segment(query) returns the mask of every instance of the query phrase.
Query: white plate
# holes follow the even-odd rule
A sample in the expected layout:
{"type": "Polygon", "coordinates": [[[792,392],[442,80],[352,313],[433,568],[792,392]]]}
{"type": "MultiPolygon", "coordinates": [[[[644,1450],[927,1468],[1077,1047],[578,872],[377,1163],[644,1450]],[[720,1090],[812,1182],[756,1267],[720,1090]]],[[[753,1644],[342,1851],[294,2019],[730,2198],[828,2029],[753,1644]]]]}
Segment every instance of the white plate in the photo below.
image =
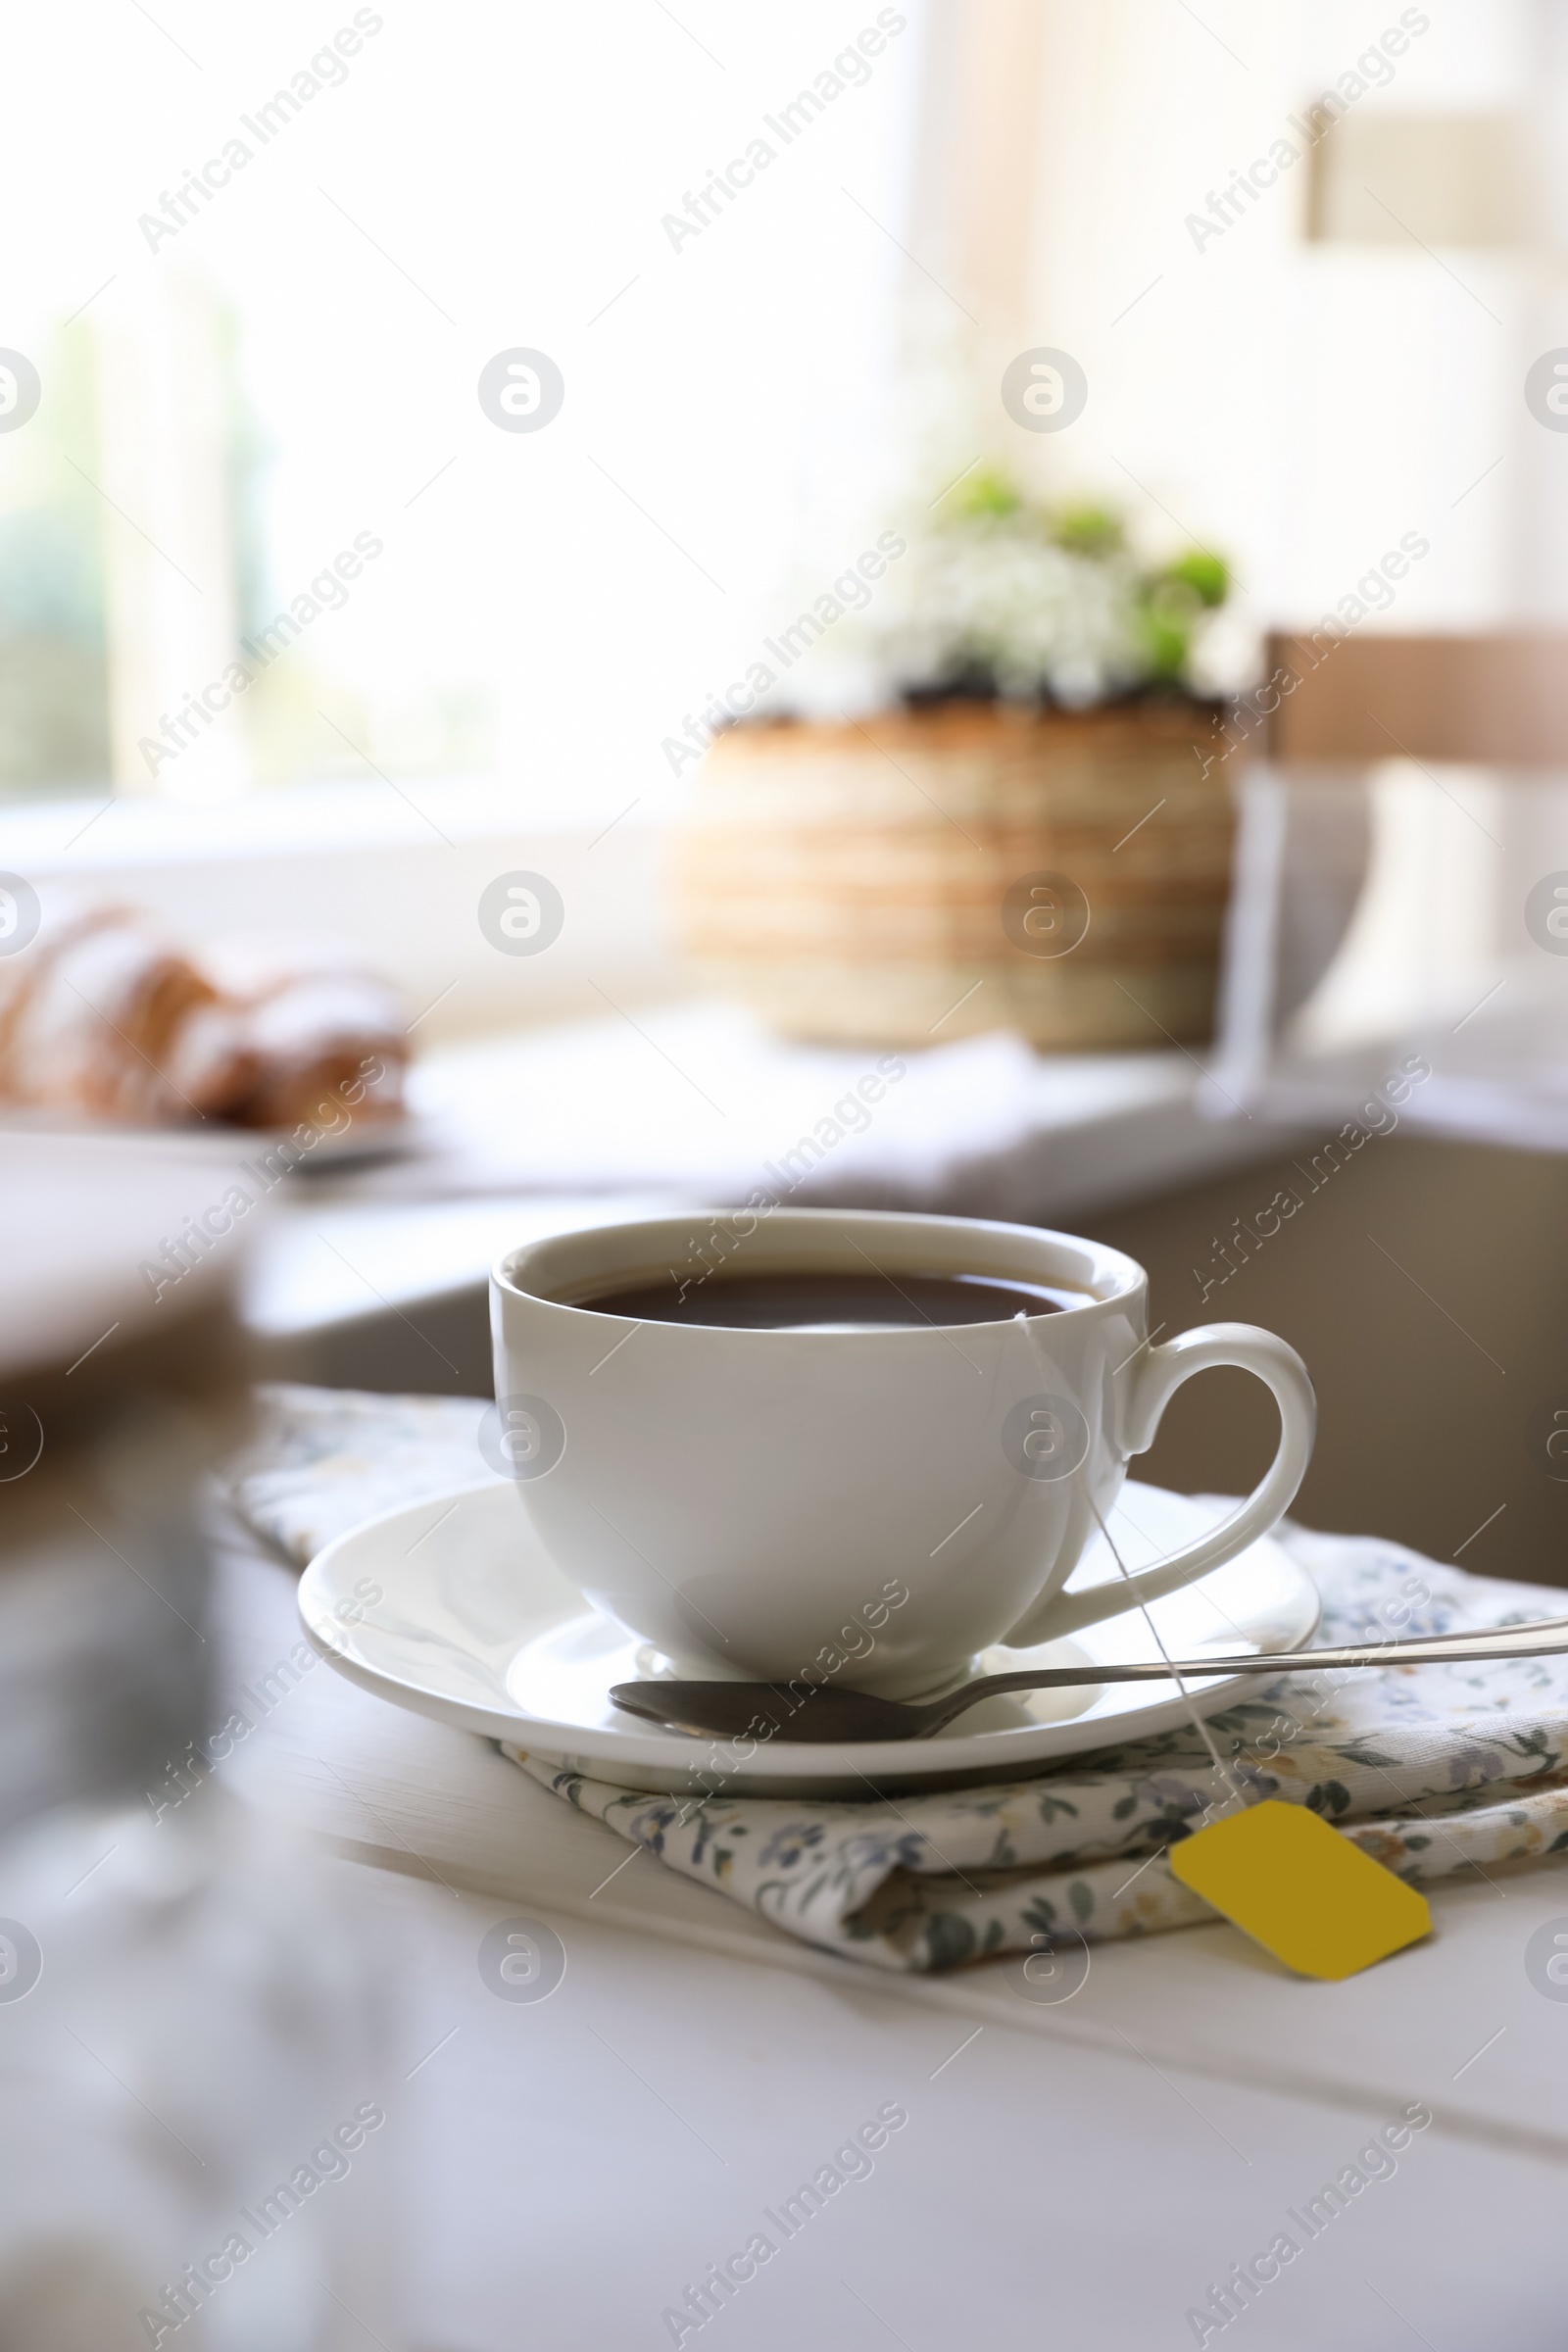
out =
{"type": "MultiPolygon", "coordinates": [[[[317,1142],[293,1163],[298,1171],[308,1172],[314,1168],[329,1168],[336,1171],[372,1161],[407,1155],[424,1137],[423,1124],[407,1111],[371,1119],[351,1120],[339,1130],[318,1129],[317,1142]]],[[[297,1129],[233,1130],[238,1136],[253,1135],[263,1152],[284,1143],[292,1145],[297,1129]]]]}
{"type": "MultiPolygon", "coordinates": [[[[536,1544],[511,1485],[490,1481],[391,1512],[337,1539],[304,1572],[298,1600],[310,1641],[347,1678],[394,1703],[526,1749],[532,1757],[635,1789],[685,1794],[706,1788],[731,1794],[850,1797],[1025,1777],[1074,1753],[1162,1731],[1189,1719],[1171,1681],[1077,1688],[987,1702],[930,1740],[760,1745],[740,1770],[710,1742],[638,1723],[608,1701],[608,1686],[655,1670],[637,1640],[593,1609],[536,1544]]],[[[1298,1648],[1312,1638],[1321,1605],[1311,1580],[1268,1538],[1194,1585],[1152,1605],[1161,1642],[1173,1656],[1298,1648]]],[[[1221,1515],[1221,1506],[1130,1482],[1110,1521],[1116,1544],[1129,1570],[1164,1557],[1221,1515]]],[[[1130,1611],[1041,1649],[986,1651],[984,1668],[1148,1659],[1160,1653],[1142,1611],[1130,1611]]],[[[1254,1691],[1259,1678],[1239,1674],[1200,1686],[1194,1695],[1206,1716],[1254,1691]]],[[[1099,1538],[1072,1580],[1074,1589],[1118,1575],[1099,1538]]]]}

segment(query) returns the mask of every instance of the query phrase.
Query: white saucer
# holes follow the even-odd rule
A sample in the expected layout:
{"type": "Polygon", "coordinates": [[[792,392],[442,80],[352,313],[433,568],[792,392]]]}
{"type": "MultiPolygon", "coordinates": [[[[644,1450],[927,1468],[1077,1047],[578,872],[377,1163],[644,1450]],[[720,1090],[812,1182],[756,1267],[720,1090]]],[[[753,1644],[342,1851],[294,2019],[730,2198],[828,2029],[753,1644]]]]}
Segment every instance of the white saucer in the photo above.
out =
{"type": "MultiPolygon", "coordinates": [[[[903,1742],[759,1745],[740,1770],[710,1742],[637,1722],[610,1704],[607,1687],[651,1671],[648,1650],[592,1608],[536,1544],[511,1485],[488,1480],[384,1515],[337,1539],[307,1568],[299,1589],[300,1615],[312,1643],[350,1680],[394,1703],[526,1749],[532,1757],[625,1787],[655,1792],[851,1797],[1026,1777],[1068,1755],[1168,1729],[1188,1719],[1170,1681],[1076,1688],[986,1703],[932,1740],[903,1742]]],[[[1171,1655],[1295,1649],[1309,1641],[1320,1617],[1316,1588],[1277,1544],[1267,1538],[1193,1586],[1152,1605],[1161,1639],[1171,1655]]],[[[1113,1536],[1129,1570],[1163,1557],[1219,1516],[1219,1506],[1130,1482],[1111,1519],[1113,1536]]],[[[1037,1651],[989,1650],[981,1661],[989,1672],[1030,1663],[1120,1662],[1159,1655],[1143,1612],[1134,1609],[1037,1651]]],[[[1194,1698],[1206,1716],[1254,1692],[1259,1678],[1238,1675],[1195,1687],[1194,1698]]],[[[1073,1590],[1118,1574],[1100,1540],[1073,1577],[1073,1590]]]]}
{"type": "MultiPolygon", "coordinates": [[[[645,1645],[591,1608],[536,1544],[509,1484],[490,1480],[385,1515],[337,1540],[308,1569],[299,1589],[302,1620],[313,1644],[350,1679],[393,1702],[525,1748],[537,1759],[649,1792],[847,1796],[1022,1778],[1068,1755],[1181,1725],[1188,1712],[1170,1682],[1095,1686],[989,1702],[928,1741],[759,1746],[742,1766],[722,1745],[635,1723],[609,1703],[608,1686],[658,1670],[645,1645]]],[[[1173,1654],[1294,1648],[1309,1641],[1320,1615],[1316,1588],[1280,1547],[1268,1539],[1184,1592],[1152,1605],[1161,1640],[1173,1654]]],[[[1118,1548],[1130,1570],[1166,1556],[1219,1515],[1219,1506],[1131,1483],[1111,1518],[1118,1548]]],[[[1142,1612],[1128,1612],[1038,1650],[985,1652],[983,1668],[1152,1658],[1159,1651],[1142,1612]]],[[[1258,1679],[1239,1674],[1199,1687],[1194,1697],[1207,1715],[1255,1690],[1258,1679]]],[[[1099,1541],[1074,1577],[1073,1588],[1116,1578],[1115,1564],[1099,1541]]]]}

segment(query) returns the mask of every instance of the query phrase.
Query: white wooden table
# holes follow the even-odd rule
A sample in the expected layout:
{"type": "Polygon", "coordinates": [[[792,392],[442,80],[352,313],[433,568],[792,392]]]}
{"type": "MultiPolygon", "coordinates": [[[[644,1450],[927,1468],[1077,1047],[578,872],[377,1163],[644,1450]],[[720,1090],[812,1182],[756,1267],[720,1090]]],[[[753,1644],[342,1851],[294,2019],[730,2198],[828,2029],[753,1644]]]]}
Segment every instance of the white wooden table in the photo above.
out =
{"type": "MultiPolygon", "coordinates": [[[[1082,2352],[1151,2352],[1199,2340],[1186,2313],[1285,2230],[1303,2250],[1226,2329],[1265,2352],[1380,2352],[1424,2342],[1435,2352],[1560,2352],[1565,2327],[1558,2247],[1568,2170],[1568,2008],[1528,1982],[1523,1953],[1532,1930],[1568,1912],[1568,1880],[1554,1864],[1436,1889],[1433,1939],[1340,1986],[1297,1982],[1225,1924],[1097,1949],[1081,1990],[1055,2007],[1024,1998],[1015,1960],[934,1980],[891,1978],[811,1951],[570,1811],[477,1740],[382,1704],[317,1663],[286,1688],[232,1767],[253,1798],[302,1823],[373,1919],[401,1990],[389,2107],[406,2186],[411,2345],[420,2352],[627,2352],[675,2340],[662,2313],[760,2229],[779,2250],[699,2331],[735,2352],[1028,2346],[1082,2352]],[[499,1999],[477,1968],[485,1933],[519,1916],[552,1926],[568,1957],[560,1989],[538,2004],[499,1999]],[[889,2101],[909,2115],[873,2161],[787,2239],[765,2219],[889,2101]],[[1414,2102],[1436,2120],[1309,2241],[1296,2214],[1414,2102]]],[[[252,1685],[294,1647],[293,1575],[235,1530],[220,1551],[233,1672],[252,1685]]]]}

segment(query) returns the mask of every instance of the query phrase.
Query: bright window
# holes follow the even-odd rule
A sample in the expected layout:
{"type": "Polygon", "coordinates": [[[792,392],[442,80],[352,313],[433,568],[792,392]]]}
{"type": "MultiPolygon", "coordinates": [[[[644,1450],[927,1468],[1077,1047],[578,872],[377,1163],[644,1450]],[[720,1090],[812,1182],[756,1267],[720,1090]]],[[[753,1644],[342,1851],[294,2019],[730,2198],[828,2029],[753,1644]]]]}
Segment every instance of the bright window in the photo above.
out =
{"type": "Polygon", "coordinates": [[[528,814],[595,815],[671,790],[662,742],[755,658],[760,638],[796,609],[785,560],[831,577],[858,552],[876,466],[921,29],[917,8],[855,4],[780,18],[698,1],[615,0],[582,11],[496,0],[221,13],[180,0],[96,0],[13,26],[0,148],[10,217],[30,224],[9,253],[5,340],[39,371],[37,415],[0,439],[0,788],[9,798],[102,784],[200,801],[307,778],[500,776],[528,814]],[[480,370],[517,348],[547,354],[565,385],[560,415],[540,430],[504,430],[480,409],[480,370]]]}

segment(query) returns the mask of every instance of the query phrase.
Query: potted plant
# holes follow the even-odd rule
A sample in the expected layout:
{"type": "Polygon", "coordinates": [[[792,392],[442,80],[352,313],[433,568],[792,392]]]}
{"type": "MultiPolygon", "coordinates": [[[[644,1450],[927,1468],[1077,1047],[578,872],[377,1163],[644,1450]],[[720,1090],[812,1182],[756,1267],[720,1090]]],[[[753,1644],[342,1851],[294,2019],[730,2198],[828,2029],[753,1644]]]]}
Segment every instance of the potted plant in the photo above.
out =
{"type": "Polygon", "coordinates": [[[1201,642],[1229,593],[1225,564],[1204,550],[1154,563],[1136,554],[1120,516],[1104,507],[1049,508],[1028,499],[1003,473],[984,468],[943,503],[943,522],[917,535],[859,624],[888,687],[883,707],[860,716],[804,718],[776,706],[715,734],[698,772],[674,865],[683,941],[712,980],[794,1038],[914,1046],[1005,1026],[1050,1049],[1144,1047],[1209,1036],[1234,828],[1229,792],[1214,757],[1214,705],[1197,685],[1201,642]]]}

